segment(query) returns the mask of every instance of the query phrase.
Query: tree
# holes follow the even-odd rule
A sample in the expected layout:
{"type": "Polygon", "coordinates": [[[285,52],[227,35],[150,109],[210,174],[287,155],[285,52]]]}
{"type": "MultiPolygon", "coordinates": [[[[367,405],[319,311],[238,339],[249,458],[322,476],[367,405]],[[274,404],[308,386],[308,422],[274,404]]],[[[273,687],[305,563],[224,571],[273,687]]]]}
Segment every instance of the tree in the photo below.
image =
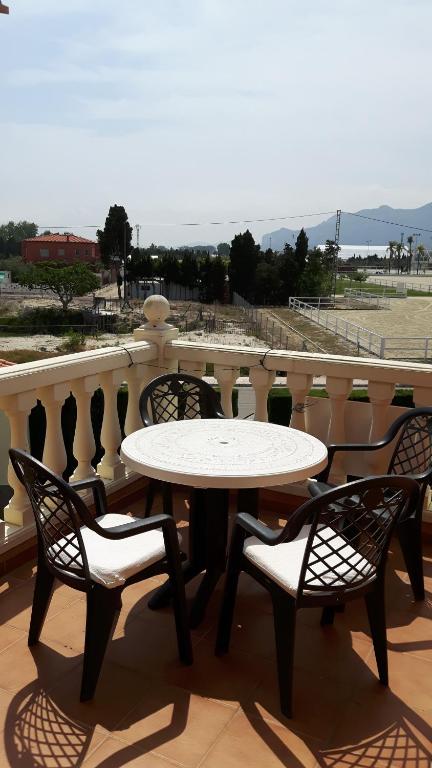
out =
{"type": "Polygon", "coordinates": [[[6,224],[0,226],[0,253],[6,256],[20,256],[21,244],[22,240],[37,236],[38,226],[33,222],[29,222],[24,220],[19,222],[10,221],[6,224]]]}
{"type": "Polygon", "coordinates": [[[110,207],[105,223],[104,229],[96,231],[99,243],[102,262],[106,269],[115,268],[118,288],[118,293],[119,299],[121,298],[120,285],[121,287],[120,272],[120,267],[123,266],[126,272],[127,259],[131,251],[132,231],[132,227],[129,223],[127,214],[123,206],[115,205],[110,207]]]}
{"type": "Polygon", "coordinates": [[[179,261],[174,253],[168,252],[159,259],[159,276],[164,279],[169,293],[169,287],[172,282],[177,283],[179,282],[180,274],[180,270],[179,261]]]}
{"type": "Polygon", "coordinates": [[[220,254],[218,255],[211,260],[211,277],[214,300],[218,301],[222,303],[225,299],[226,269],[226,265],[220,254]]]}
{"type": "Polygon", "coordinates": [[[230,247],[229,243],[223,242],[222,242],[217,245],[217,254],[220,256],[225,257],[229,257],[230,253],[230,247]]]}
{"type": "Polygon", "coordinates": [[[416,252],[417,270],[416,268],[417,274],[419,273],[420,263],[421,261],[423,264],[426,251],[425,247],[422,243],[417,246],[416,252]]]}
{"type": "Polygon", "coordinates": [[[277,256],[277,261],[279,276],[279,294],[278,301],[282,304],[286,304],[290,296],[295,296],[297,292],[297,287],[300,275],[293,247],[286,242],[282,253],[277,256]]]}
{"type": "Polygon", "coordinates": [[[96,290],[99,286],[99,280],[91,269],[86,264],[75,264],[68,266],[60,266],[55,264],[47,265],[42,263],[32,266],[20,279],[21,284],[31,288],[35,288],[48,289],[55,293],[62,305],[63,310],[66,312],[70,303],[75,297],[82,296],[92,291],[96,290]]]}
{"type": "MultiPolygon", "coordinates": [[[[387,249],[386,249],[389,253],[389,268],[388,270],[390,274],[392,264],[392,260],[394,259],[395,250],[397,245],[397,241],[391,240],[390,239],[387,249]]],[[[410,269],[410,262],[409,264],[409,271],[410,269]]],[[[409,242],[409,237],[408,240],[409,242]]]]}
{"type": "Polygon", "coordinates": [[[257,293],[261,298],[263,304],[272,304],[274,305],[278,303],[280,288],[278,269],[275,263],[271,263],[263,260],[258,265],[256,271],[256,287],[257,293]]]}
{"type": "Polygon", "coordinates": [[[300,280],[299,288],[301,293],[306,296],[311,296],[328,295],[332,292],[334,258],[318,248],[314,248],[313,250],[309,251],[305,268],[300,280]]]}
{"type": "Polygon", "coordinates": [[[299,276],[301,276],[305,268],[308,254],[308,238],[304,229],[302,228],[299,233],[296,240],[295,249],[295,257],[297,265],[299,276]]]}
{"type": "Polygon", "coordinates": [[[200,288],[199,295],[200,300],[204,303],[211,303],[214,299],[212,281],[212,262],[209,254],[207,252],[201,259],[199,265],[199,284],[200,288]]]}
{"type": "Polygon", "coordinates": [[[179,279],[181,284],[191,289],[195,288],[197,286],[199,277],[199,266],[197,258],[195,254],[189,250],[184,252],[181,262],[179,279]]]}
{"type": "Polygon", "coordinates": [[[256,245],[253,237],[248,229],[245,233],[241,233],[235,236],[231,243],[229,269],[228,267],[230,282],[230,290],[238,293],[248,300],[253,302],[255,299],[255,275],[260,249],[259,245],[256,245]]]}

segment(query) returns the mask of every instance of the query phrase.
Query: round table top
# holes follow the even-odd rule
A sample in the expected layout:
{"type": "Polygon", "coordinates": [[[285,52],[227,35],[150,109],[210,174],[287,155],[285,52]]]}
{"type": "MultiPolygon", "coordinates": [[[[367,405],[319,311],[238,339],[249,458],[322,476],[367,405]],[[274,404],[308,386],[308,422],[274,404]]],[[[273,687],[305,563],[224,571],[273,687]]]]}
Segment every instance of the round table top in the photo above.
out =
{"type": "Polygon", "coordinates": [[[126,437],[121,446],[121,458],[128,467],[146,476],[164,481],[197,487],[224,488],[257,488],[283,484],[302,480],[322,470],[327,465],[327,447],[315,437],[301,431],[265,422],[227,419],[194,419],[179,421],[173,421],[140,429],[126,437]]]}

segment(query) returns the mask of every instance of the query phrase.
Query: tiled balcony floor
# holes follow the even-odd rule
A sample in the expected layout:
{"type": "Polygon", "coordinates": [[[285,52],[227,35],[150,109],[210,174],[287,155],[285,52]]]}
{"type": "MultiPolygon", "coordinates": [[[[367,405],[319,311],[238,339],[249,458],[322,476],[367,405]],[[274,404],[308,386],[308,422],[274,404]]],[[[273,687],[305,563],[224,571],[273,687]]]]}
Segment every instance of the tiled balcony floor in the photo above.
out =
{"type": "MultiPolygon", "coordinates": [[[[0,583],[0,726],[3,736],[0,748],[0,766],[31,768],[96,768],[167,768],[172,765],[209,768],[272,768],[279,766],[349,766],[381,768],[426,768],[432,761],[432,547],[426,547],[427,601],[419,604],[413,603],[397,544],[393,545],[389,560],[387,584],[387,614],[391,687],[385,689],[379,684],[363,605],[359,602],[348,606],[345,614],[338,615],[333,628],[320,629],[318,610],[299,612],[296,653],[294,719],[289,721],[279,715],[271,606],[266,593],[246,578],[242,578],[231,653],[222,659],[214,658],[213,650],[220,590],[214,595],[204,624],[193,633],[195,665],[186,669],[177,662],[174,625],[170,609],[152,613],[147,607],[148,594],[159,584],[156,578],[125,590],[123,610],[105,662],[95,699],[89,703],[78,703],[84,634],[85,600],[79,593],[60,585],[55,592],[39,646],[30,651],[26,644],[33,585],[33,565],[21,567],[0,583]]],[[[187,515],[180,494],[176,499],[179,520],[186,526],[187,515]]],[[[137,514],[143,505],[135,503],[130,509],[137,514]]],[[[275,515],[264,518],[275,525],[275,515]]],[[[192,595],[196,581],[188,591],[192,595]]]]}

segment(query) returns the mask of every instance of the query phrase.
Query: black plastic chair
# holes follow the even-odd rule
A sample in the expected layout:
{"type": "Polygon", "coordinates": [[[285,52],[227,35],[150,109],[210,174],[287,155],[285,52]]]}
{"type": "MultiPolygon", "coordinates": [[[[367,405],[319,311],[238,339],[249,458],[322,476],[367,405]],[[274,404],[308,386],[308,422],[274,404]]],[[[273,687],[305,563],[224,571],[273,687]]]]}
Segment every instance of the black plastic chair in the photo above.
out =
{"type": "Polygon", "coordinates": [[[282,530],[274,531],[248,514],[241,514],[236,517],[231,543],[223,600],[219,621],[216,645],[216,655],[228,652],[239,576],[241,571],[248,573],[270,592],[273,605],[281,711],[288,717],[292,717],[292,691],[296,614],[299,608],[342,604],[362,596],[366,604],[380,681],[387,686],[388,676],[384,596],[385,561],[393,526],[401,519],[414,513],[420,493],[419,485],[413,480],[405,477],[383,476],[353,482],[308,501],[297,510],[282,530]]]}
{"type": "Polygon", "coordinates": [[[55,579],[87,594],[87,612],[83,669],[80,699],[84,701],[93,698],[108,642],[112,635],[120,612],[122,590],[129,585],[161,573],[168,573],[171,582],[179,655],[183,663],[192,664],[192,652],[177,532],[173,518],[160,514],[144,521],[123,514],[108,514],[105,488],[101,479],[93,478],[69,484],[27,453],[12,448],[9,453],[15,472],[27,491],[36,521],[38,544],[38,563],[28,643],[30,647],[38,642],[51,598],[55,579]],[[77,492],[86,489],[92,489],[96,512],[94,518],[77,492]]]}
{"type": "Polygon", "coordinates": [[[315,497],[335,487],[327,481],[336,452],[374,451],[384,448],[397,439],[387,470],[388,474],[411,477],[419,483],[420,495],[418,505],[410,517],[397,527],[397,532],[414,596],[417,600],[425,598],[422,553],[422,533],[421,529],[424,500],[427,487],[432,485],[432,407],[420,407],[411,409],[396,419],[381,440],[370,444],[336,444],[328,446],[328,465],[317,477],[316,481],[311,481],[308,486],[311,496],[315,497]]]}
{"type": "MultiPolygon", "coordinates": [[[[139,399],[139,409],[144,426],[149,426],[166,422],[200,418],[206,419],[225,418],[221,407],[219,395],[208,383],[197,377],[187,374],[173,373],[160,376],[151,381],[144,389],[139,399]]],[[[156,491],[159,487],[162,492],[164,513],[172,515],[173,511],[172,498],[172,489],[171,484],[151,479],[149,484],[146,502],[145,517],[150,514],[153,504],[156,491]]]]}

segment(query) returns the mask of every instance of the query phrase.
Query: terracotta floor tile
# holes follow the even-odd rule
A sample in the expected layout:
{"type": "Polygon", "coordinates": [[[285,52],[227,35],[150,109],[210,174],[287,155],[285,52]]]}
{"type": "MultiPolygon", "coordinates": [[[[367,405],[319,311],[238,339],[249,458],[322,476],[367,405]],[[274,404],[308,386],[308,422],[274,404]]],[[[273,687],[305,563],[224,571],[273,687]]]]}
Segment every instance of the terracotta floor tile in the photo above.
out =
{"type": "Polygon", "coordinates": [[[7,648],[10,645],[21,638],[26,637],[27,632],[7,624],[2,624],[4,625],[0,625],[0,652],[7,648]]]}
{"type": "MultiPolygon", "coordinates": [[[[3,731],[5,727],[6,719],[8,715],[11,702],[14,698],[14,693],[0,689],[0,732],[4,732],[3,731]]],[[[0,750],[0,766],[1,764],[1,748],[0,750]]]]}
{"type": "Polygon", "coordinates": [[[265,672],[262,659],[242,652],[233,652],[221,658],[214,656],[214,639],[209,640],[205,637],[194,649],[194,663],[191,667],[167,666],[163,671],[164,681],[168,684],[178,686],[204,698],[209,698],[236,708],[243,702],[247,701],[262,679],[265,672]]]}
{"type": "Polygon", "coordinates": [[[4,734],[4,749],[10,766],[40,766],[44,768],[70,768],[81,765],[81,761],[103,742],[107,735],[73,720],[62,711],[50,695],[36,682],[15,695],[9,705],[4,734]]]}
{"type": "MultiPolygon", "coordinates": [[[[267,672],[264,679],[250,697],[243,709],[252,717],[259,717],[285,726],[296,733],[303,734],[318,740],[328,739],[329,734],[333,732],[340,714],[351,700],[356,686],[349,683],[331,680],[308,670],[296,668],[294,672],[293,718],[288,719],[283,716],[280,710],[276,665],[271,663],[267,663],[267,672]]],[[[373,676],[369,673],[371,683],[373,683],[373,676]]]]}
{"type": "Polygon", "coordinates": [[[319,755],[319,765],[325,766],[346,765],[370,765],[379,768],[428,768],[432,763],[432,729],[421,713],[411,710],[390,691],[382,687],[373,693],[363,692],[360,700],[351,704],[342,716],[332,737],[319,755]]]}
{"type": "MultiPolygon", "coordinates": [[[[19,629],[28,631],[30,621],[34,587],[34,580],[30,579],[26,582],[22,582],[20,585],[9,590],[1,596],[0,605],[0,623],[7,623],[19,629]]],[[[65,591],[55,589],[52,598],[47,616],[47,620],[58,614],[61,610],[77,600],[80,595],[76,590],[68,589],[65,591]]]]}
{"type": "Polygon", "coordinates": [[[319,742],[311,742],[311,747],[301,738],[287,728],[272,722],[267,722],[257,719],[252,721],[242,712],[238,712],[201,764],[202,768],[252,768],[313,768],[316,764],[315,752],[319,746],[319,742]]]}
{"type": "MultiPolygon", "coordinates": [[[[432,717],[432,663],[411,654],[405,654],[388,651],[389,673],[389,690],[410,708],[428,711],[432,717]]],[[[376,676],[376,666],[375,657],[372,653],[366,662],[376,676]]]]}
{"type": "Polygon", "coordinates": [[[50,694],[58,707],[72,720],[91,726],[100,726],[107,731],[113,731],[118,724],[138,703],[143,697],[148,681],[134,672],[118,665],[105,661],[102,668],[94,699],[83,703],[79,702],[82,668],[81,664],[70,674],[66,676],[56,685],[50,689],[50,694]]]}
{"type": "Polygon", "coordinates": [[[160,757],[151,753],[141,754],[133,747],[109,736],[102,744],[99,748],[93,751],[89,758],[84,761],[83,768],[123,768],[127,765],[127,768],[173,768],[173,764],[164,760],[160,757]]]}
{"type": "Polygon", "coordinates": [[[411,653],[432,662],[432,597],[427,595],[425,601],[416,601],[412,599],[402,608],[397,612],[393,610],[387,633],[389,650],[402,653],[411,653]]]}
{"type": "Polygon", "coordinates": [[[27,644],[27,638],[19,640],[0,653],[0,687],[8,691],[18,691],[38,679],[43,686],[50,687],[61,679],[80,663],[80,656],[65,646],[61,646],[52,641],[41,642],[30,649],[27,644]]]}
{"type": "Polygon", "coordinates": [[[234,715],[233,709],[194,695],[177,687],[154,684],[148,687],[143,700],[126,717],[120,724],[113,735],[133,745],[141,751],[152,751],[165,758],[170,759],[183,765],[192,768],[198,764],[234,715]]]}
{"type": "MultiPolygon", "coordinates": [[[[179,660],[174,618],[170,608],[155,612],[147,609],[139,614],[124,614],[123,619],[123,626],[120,620],[113,640],[107,648],[107,658],[111,661],[148,676],[159,676],[173,669],[184,668],[179,660]]],[[[192,633],[192,641],[195,645],[200,638],[200,634],[192,633]]]]}

